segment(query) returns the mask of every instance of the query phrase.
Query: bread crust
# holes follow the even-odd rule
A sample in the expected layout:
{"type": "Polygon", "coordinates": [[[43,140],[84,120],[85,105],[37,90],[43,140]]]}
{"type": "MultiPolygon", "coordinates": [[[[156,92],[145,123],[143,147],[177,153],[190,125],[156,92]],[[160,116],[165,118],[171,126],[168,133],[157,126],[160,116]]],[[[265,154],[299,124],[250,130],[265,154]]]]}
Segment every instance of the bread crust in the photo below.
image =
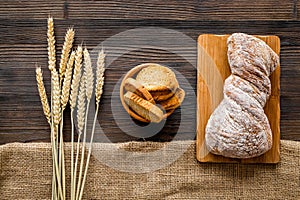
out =
{"type": "Polygon", "coordinates": [[[150,122],[152,122],[159,123],[163,118],[164,113],[163,112],[159,107],[142,98],[135,94],[129,91],[127,91],[124,96],[124,99],[127,105],[136,113],[145,119],[146,119],[150,122]]]}
{"type": "Polygon", "coordinates": [[[208,121],[206,128],[205,142],[207,147],[210,152],[218,155],[222,155],[226,157],[239,158],[252,158],[263,154],[269,150],[272,146],[272,133],[267,116],[265,114],[263,108],[271,93],[271,84],[269,76],[279,64],[279,57],[265,42],[255,37],[241,33],[235,33],[230,36],[227,41],[228,45],[228,60],[232,73],[225,81],[224,86],[224,98],[220,104],[215,110],[208,121]]]}
{"type": "Polygon", "coordinates": [[[168,110],[175,109],[180,106],[184,99],[185,95],[185,93],[183,89],[179,88],[178,88],[175,93],[172,97],[166,100],[159,103],[162,107],[164,110],[168,110]]]}
{"type": "Polygon", "coordinates": [[[174,72],[170,69],[164,66],[156,64],[153,64],[143,69],[137,74],[136,79],[138,81],[145,86],[145,87],[149,92],[162,91],[170,90],[174,92],[179,86],[179,85],[174,72]]]}
{"type": "Polygon", "coordinates": [[[132,78],[128,78],[125,80],[124,87],[126,91],[128,91],[132,92],[143,98],[153,104],[155,104],[154,98],[152,96],[146,88],[138,81],[132,78]]]}

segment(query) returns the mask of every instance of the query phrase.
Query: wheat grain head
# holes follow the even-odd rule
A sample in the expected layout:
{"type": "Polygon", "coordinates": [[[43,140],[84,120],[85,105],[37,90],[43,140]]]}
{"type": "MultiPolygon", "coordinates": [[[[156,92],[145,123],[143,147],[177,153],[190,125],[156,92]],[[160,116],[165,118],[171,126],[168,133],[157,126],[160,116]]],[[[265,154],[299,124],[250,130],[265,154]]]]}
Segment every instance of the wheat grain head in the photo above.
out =
{"type": "Polygon", "coordinates": [[[96,79],[96,90],[95,88],[96,103],[99,103],[100,101],[101,96],[103,92],[104,79],[105,65],[105,54],[103,50],[103,49],[99,52],[97,62],[96,79]]]}
{"type": "Polygon", "coordinates": [[[55,69],[56,65],[56,57],[55,42],[54,29],[54,25],[53,18],[49,16],[48,21],[47,39],[48,43],[48,67],[51,72],[55,69]]]}
{"type": "Polygon", "coordinates": [[[37,83],[40,99],[41,101],[44,114],[49,124],[51,124],[51,116],[50,107],[49,105],[47,96],[46,91],[44,85],[42,71],[40,67],[37,67],[36,70],[36,77],[37,83]]]}
{"type": "Polygon", "coordinates": [[[52,109],[53,119],[54,125],[58,125],[59,124],[61,119],[61,115],[60,110],[61,112],[61,107],[60,103],[61,93],[59,81],[59,76],[57,70],[53,70],[51,73],[52,83],[52,98],[53,102],[52,105],[52,109]]]}
{"type": "Polygon", "coordinates": [[[59,71],[60,77],[60,81],[62,81],[66,71],[68,59],[69,59],[69,55],[73,44],[75,32],[74,29],[70,28],[71,29],[68,29],[66,34],[61,56],[59,71]]]}
{"type": "Polygon", "coordinates": [[[70,105],[71,109],[74,109],[76,104],[78,93],[79,85],[81,76],[82,58],[82,47],[80,46],[79,45],[76,51],[75,60],[75,65],[74,70],[71,87],[70,101],[70,105]]]}
{"type": "Polygon", "coordinates": [[[77,112],[78,130],[81,135],[85,122],[85,116],[86,98],[86,83],[85,85],[86,78],[85,74],[83,74],[80,81],[79,95],[78,96],[77,112]]]}
{"type": "Polygon", "coordinates": [[[84,72],[86,79],[86,93],[87,99],[89,102],[92,96],[94,83],[94,76],[92,67],[91,60],[88,50],[85,48],[83,53],[84,55],[84,72]]]}
{"type": "Polygon", "coordinates": [[[76,52],[72,51],[70,58],[67,64],[65,75],[65,76],[62,87],[62,93],[61,104],[62,110],[64,110],[67,104],[69,99],[71,83],[72,75],[73,66],[75,58],[75,53],[76,52]]]}

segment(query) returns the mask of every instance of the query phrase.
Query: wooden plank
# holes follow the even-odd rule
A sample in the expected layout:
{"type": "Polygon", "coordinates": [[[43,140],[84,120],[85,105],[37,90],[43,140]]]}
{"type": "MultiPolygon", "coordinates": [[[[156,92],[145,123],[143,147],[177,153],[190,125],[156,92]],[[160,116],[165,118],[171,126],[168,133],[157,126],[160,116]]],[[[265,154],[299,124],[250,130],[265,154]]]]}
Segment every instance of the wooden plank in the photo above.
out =
{"type": "MultiPolygon", "coordinates": [[[[46,18],[41,19],[0,19],[0,139],[0,143],[12,142],[41,141],[49,141],[45,136],[48,131],[48,125],[43,115],[36,87],[34,69],[36,63],[40,64],[44,71],[47,92],[50,92],[50,80],[47,65],[46,18]]],[[[287,22],[283,21],[230,21],[226,22],[214,21],[202,21],[152,20],[95,20],[91,19],[71,20],[55,20],[58,54],[61,50],[65,30],[73,24],[76,31],[76,44],[85,43],[88,49],[92,49],[101,42],[114,35],[126,30],[150,25],[177,30],[197,41],[198,34],[206,33],[227,34],[234,32],[245,32],[251,34],[274,34],[279,35],[281,42],[281,119],[282,139],[300,140],[300,88],[300,69],[300,41],[299,37],[300,27],[300,22],[296,21],[287,22]]],[[[110,95],[117,80],[133,66],[145,62],[156,62],[168,65],[181,72],[187,79],[194,89],[196,92],[196,70],[182,58],[167,52],[163,52],[154,47],[146,47],[140,51],[135,51],[129,47],[125,47],[130,51],[114,62],[107,73],[104,97],[101,101],[101,115],[98,119],[107,136],[112,142],[118,142],[142,139],[132,137],[121,131],[115,124],[110,108],[110,95]]],[[[172,123],[177,127],[180,122],[178,112],[160,133],[145,140],[162,141],[169,141],[174,138],[177,129],[172,129],[172,123]]],[[[174,46],[174,50],[181,50],[190,59],[196,60],[196,42],[195,47],[190,49],[180,46],[174,46]]],[[[186,134],[195,134],[196,114],[190,117],[191,122],[187,124],[186,134]]],[[[108,56],[115,55],[124,48],[120,46],[115,48],[108,56]]],[[[166,34],[162,37],[170,40],[170,36],[166,34]]],[[[187,108],[192,110],[197,108],[191,105],[187,108]]],[[[69,132],[70,125],[66,124],[66,131],[69,132]]],[[[120,123],[126,124],[125,117],[120,123]]],[[[157,33],[145,33],[153,36],[157,33]]],[[[184,133],[181,138],[188,138],[184,133]]],[[[129,35],[126,39],[133,39],[129,35]]]]}
{"type": "Polygon", "coordinates": [[[262,1],[256,0],[252,1],[244,0],[223,1],[207,0],[203,1],[193,0],[181,1],[173,0],[166,2],[157,0],[147,1],[143,0],[125,1],[118,0],[110,1],[81,1],[76,0],[62,1],[58,0],[48,1],[37,0],[31,1],[10,0],[1,2],[0,11],[0,18],[22,19],[27,18],[41,19],[45,18],[50,14],[56,18],[85,19],[158,19],[193,20],[281,20],[289,20],[296,19],[296,2],[293,0],[280,1],[276,0],[266,0],[262,1]]]}
{"type": "MultiPolygon", "coordinates": [[[[210,116],[223,98],[223,85],[225,80],[231,73],[227,58],[227,39],[229,35],[217,35],[205,34],[198,37],[198,51],[197,100],[197,144],[196,148],[197,152],[197,159],[201,162],[220,162],[233,163],[237,162],[244,163],[279,163],[280,129],[280,69],[279,65],[270,77],[272,86],[271,91],[272,89],[271,95],[264,108],[266,116],[268,117],[273,136],[273,145],[271,149],[261,156],[249,159],[236,159],[228,158],[210,153],[207,149],[205,143],[205,127],[210,116]]],[[[259,36],[259,38],[263,40],[279,55],[280,53],[280,39],[276,36],[259,36]]]]}

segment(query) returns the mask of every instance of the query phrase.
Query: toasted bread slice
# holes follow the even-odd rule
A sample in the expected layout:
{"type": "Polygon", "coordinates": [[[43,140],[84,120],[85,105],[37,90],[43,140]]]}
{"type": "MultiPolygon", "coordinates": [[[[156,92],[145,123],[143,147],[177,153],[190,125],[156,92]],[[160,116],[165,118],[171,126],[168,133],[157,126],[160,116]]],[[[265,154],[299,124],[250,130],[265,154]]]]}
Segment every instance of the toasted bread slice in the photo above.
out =
{"type": "Polygon", "coordinates": [[[141,83],[136,80],[132,78],[129,78],[125,80],[124,86],[126,90],[134,93],[146,100],[153,104],[155,104],[155,102],[152,96],[149,92],[141,83]]]}
{"type": "Polygon", "coordinates": [[[150,92],[152,96],[156,103],[157,102],[158,102],[166,100],[170,98],[174,95],[174,92],[170,90],[166,90],[162,91],[154,91],[150,92]]]}
{"type": "Polygon", "coordinates": [[[163,118],[164,113],[163,112],[159,107],[142,98],[135,94],[129,91],[124,95],[124,99],[128,106],[136,113],[145,119],[146,119],[152,122],[159,123],[163,118]]]}
{"type": "Polygon", "coordinates": [[[175,91],[179,86],[174,72],[170,69],[164,66],[163,66],[156,64],[149,64],[149,66],[143,69],[137,74],[136,79],[138,81],[150,92],[155,91],[163,91],[168,90],[175,91]]]}
{"type": "Polygon", "coordinates": [[[175,93],[172,97],[164,101],[160,102],[161,107],[166,110],[169,110],[174,109],[180,106],[184,99],[185,95],[185,93],[183,89],[179,88],[178,88],[175,93]]]}

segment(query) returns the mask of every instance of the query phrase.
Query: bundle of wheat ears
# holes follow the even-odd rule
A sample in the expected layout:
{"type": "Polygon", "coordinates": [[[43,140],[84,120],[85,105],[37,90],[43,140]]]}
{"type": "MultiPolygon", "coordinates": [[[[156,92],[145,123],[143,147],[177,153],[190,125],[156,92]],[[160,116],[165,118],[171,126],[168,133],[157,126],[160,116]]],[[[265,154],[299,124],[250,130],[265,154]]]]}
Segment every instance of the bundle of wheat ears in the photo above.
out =
{"type": "Polygon", "coordinates": [[[51,101],[49,105],[43,79],[42,71],[40,67],[36,67],[36,78],[43,111],[51,128],[51,140],[53,163],[52,199],[66,199],[66,180],[65,157],[63,135],[63,117],[65,109],[69,101],[71,112],[71,124],[72,128],[71,133],[71,177],[70,198],[73,200],[82,199],[92,148],[92,143],[95,131],[95,127],[104,80],[104,75],[105,55],[103,50],[99,51],[95,80],[90,56],[88,50],[79,45],[76,50],[72,50],[75,33],[72,28],[68,29],[66,34],[59,65],[59,70],[56,69],[56,53],[55,46],[54,25],[53,18],[49,17],[48,22],[47,38],[48,42],[48,67],[51,73],[51,101]],[[94,89],[95,87],[96,107],[88,152],[86,160],[84,152],[86,149],[88,112],[94,89]],[[74,142],[74,111],[77,110],[77,117],[78,137],[77,146],[74,142]],[[80,138],[83,137],[82,143],[80,146],[80,138]],[[77,148],[73,148],[75,144],[77,148]]]}

